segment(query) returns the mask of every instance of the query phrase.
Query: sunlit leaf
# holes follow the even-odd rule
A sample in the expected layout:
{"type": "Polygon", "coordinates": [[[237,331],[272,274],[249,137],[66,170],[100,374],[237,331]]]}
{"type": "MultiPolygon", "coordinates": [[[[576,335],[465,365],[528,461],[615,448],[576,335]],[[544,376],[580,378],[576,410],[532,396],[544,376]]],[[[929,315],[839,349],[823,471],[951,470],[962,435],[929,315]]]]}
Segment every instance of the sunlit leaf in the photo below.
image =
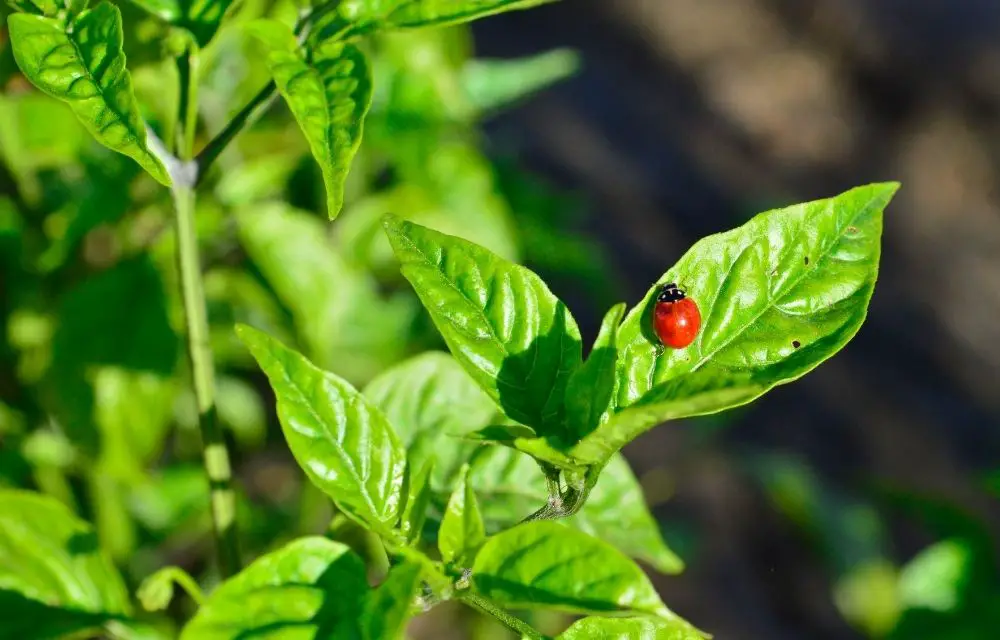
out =
{"type": "Polygon", "coordinates": [[[372,85],[370,69],[365,55],[355,46],[334,40],[312,43],[307,56],[300,49],[291,30],[276,21],[259,21],[254,24],[254,33],[269,47],[267,62],[278,88],[306,136],[313,154],[320,166],[327,192],[327,212],[330,219],[335,218],[343,205],[345,180],[352,160],[360,144],[364,119],[371,102],[372,85]]]}
{"type": "Polygon", "coordinates": [[[346,546],[324,538],[310,537],[300,539],[258,559],[241,572],[218,587],[182,632],[180,640],[235,640],[248,637],[320,637],[346,640],[360,636],[360,614],[368,589],[363,562],[346,546]]]}
{"type": "Polygon", "coordinates": [[[125,65],[121,17],[118,8],[107,2],[102,2],[94,8],[84,12],[71,21],[71,29],[64,27],[58,20],[34,15],[16,14],[7,19],[17,63],[29,79],[44,92],[67,103],[87,129],[104,145],[134,159],[159,182],[169,186],[171,179],[161,161],[148,149],[145,129],[134,97],[131,79],[125,65]]]}
{"type": "Polygon", "coordinates": [[[667,620],[653,617],[618,618],[598,617],[587,617],[576,622],[558,636],[556,640],[703,640],[704,636],[688,623],[680,619],[667,620]]]}
{"type": "Polygon", "coordinates": [[[2,490],[0,495],[0,618],[4,621],[0,631],[2,638],[57,638],[86,631],[97,632],[105,621],[129,614],[128,595],[116,568],[98,546],[97,538],[90,526],[76,518],[66,507],[52,498],[19,490],[2,490]]]}
{"type": "Polygon", "coordinates": [[[478,592],[504,606],[529,608],[544,607],[579,613],[647,612],[669,619],[673,617],[663,604],[649,580],[639,567],[619,551],[597,539],[551,521],[537,521],[520,525],[491,537],[477,555],[472,574],[473,585],[478,592]]]}
{"type": "Polygon", "coordinates": [[[506,261],[478,245],[393,217],[387,217],[385,223],[387,234],[402,265],[402,273],[410,281],[457,360],[511,419],[534,428],[542,435],[562,435],[563,393],[567,379],[582,360],[579,330],[567,307],[553,295],[539,277],[527,269],[506,261]]]}
{"type": "Polygon", "coordinates": [[[529,57],[507,60],[474,59],[468,62],[462,69],[461,79],[464,90],[472,108],[478,112],[500,109],[518,101],[548,86],[573,75],[579,67],[579,58],[575,51],[564,49],[558,49],[529,57]]]}
{"type": "Polygon", "coordinates": [[[384,534],[391,532],[402,505],[402,488],[406,455],[392,428],[381,413],[345,381],[317,368],[304,357],[257,330],[241,324],[236,330],[268,377],[277,397],[278,416],[293,455],[313,483],[329,495],[342,511],[384,534]]]}
{"type": "Polygon", "coordinates": [[[432,457],[435,462],[430,484],[436,491],[450,493],[459,470],[477,445],[458,437],[487,425],[498,410],[494,404],[450,355],[439,352],[427,352],[404,361],[385,371],[365,386],[364,393],[386,416],[409,451],[411,465],[419,469],[432,457]]]}
{"type": "Polygon", "coordinates": [[[134,3],[150,13],[171,24],[188,30],[195,38],[199,46],[203,47],[212,39],[230,8],[234,0],[130,0],[134,3]]]}
{"type": "MultiPolygon", "coordinates": [[[[695,371],[745,375],[763,391],[800,377],[842,348],[859,329],[865,317],[878,272],[883,211],[897,189],[898,183],[883,183],[856,188],[835,197],[762,213],[738,229],[701,239],[683,256],[627,315],[618,333],[620,356],[617,407],[629,406],[663,383],[695,371]],[[700,334],[688,348],[665,350],[658,356],[658,342],[651,328],[651,312],[660,283],[677,282],[699,304],[703,320],[700,334]]],[[[720,399],[716,411],[733,406],[734,401],[720,399]]]]}

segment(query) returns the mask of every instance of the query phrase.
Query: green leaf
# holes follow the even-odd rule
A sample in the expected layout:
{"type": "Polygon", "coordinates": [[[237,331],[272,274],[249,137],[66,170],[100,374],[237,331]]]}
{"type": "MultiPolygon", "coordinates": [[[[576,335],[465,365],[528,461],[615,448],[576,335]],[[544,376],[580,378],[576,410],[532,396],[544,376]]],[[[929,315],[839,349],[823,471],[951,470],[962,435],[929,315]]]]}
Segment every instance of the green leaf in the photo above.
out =
{"type": "Polygon", "coordinates": [[[71,29],[65,29],[57,19],[19,13],[9,17],[8,24],[16,60],[27,78],[44,92],[67,103],[90,133],[102,144],[113,150],[131,157],[158,181],[169,187],[171,180],[165,167],[147,146],[146,131],[133,92],[131,77],[125,67],[121,18],[118,8],[107,2],[102,2],[92,9],[84,12],[70,22],[71,29]]]}
{"type": "Polygon", "coordinates": [[[663,538],[658,524],[650,512],[641,487],[624,456],[616,454],[609,459],[582,510],[566,520],[567,524],[608,542],[629,556],[648,563],[658,571],[668,574],[677,574],[684,570],[684,563],[667,545],[663,538]]]}
{"type": "Polygon", "coordinates": [[[158,570],[143,580],[136,594],[143,607],[146,611],[158,611],[166,609],[173,598],[175,582],[180,585],[190,593],[200,607],[203,603],[203,597],[199,587],[192,577],[179,567],[173,566],[167,566],[158,570]]]}
{"type": "Polygon", "coordinates": [[[395,640],[402,637],[407,623],[413,612],[415,598],[420,588],[421,580],[422,566],[416,562],[407,560],[391,569],[385,581],[374,591],[370,593],[365,603],[362,624],[362,632],[364,640],[395,640]]]}
{"type": "Polygon", "coordinates": [[[238,325],[237,332],[269,379],[277,399],[278,417],[293,455],[313,483],[330,496],[340,509],[383,535],[391,534],[401,507],[401,490],[405,467],[405,453],[390,425],[382,414],[345,381],[316,367],[304,357],[263,333],[244,325],[238,325]]]}
{"type": "Polygon", "coordinates": [[[718,412],[723,409],[738,406],[759,397],[767,388],[763,385],[754,383],[751,376],[743,373],[707,369],[682,375],[658,386],[633,405],[612,415],[602,424],[570,449],[569,456],[582,464],[601,464],[626,444],[651,428],[666,421],[718,412]]]}
{"type": "MultiPolygon", "coordinates": [[[[757,395],[802,376],[843,347],[859,329],[865,317],[877,276],[883,211],[898,187],[898,183],[882,183],[856,188],[835,197],[762,213],[738,229],[708,237],[696,243],[627,316],[617,334],[620,353],[617,408],[630,406],[659,385],[691,372],[715,372],[719,377],[743,373],[758,387],[757,395]],[[703,320],[699,337],[686,349],[667,349],[658,356],[658,342],[651,329],[651,314],[660,283],[677,282],[699,304],[703,320]]],[[[753,399],[741,396],[730,398],[722,395],[714,408],[705,402],[698,410],[702,413],[718,411],[753,399]]]]}
{"type": "MultiPolygon", "coordinates": [[[[675,574],[683,570],[683,563],[666,545],[657,523],[649,511],[640,485],[623,456],[615,454],[608,462],[580,512],[560,522],[608,542],[631,557],[646,562],[662,573],[675,574]]],[[[477,492],[488,532],[496,532],[512,526],[545,503],[548,497],[543,476],[537,465],[527,456],[512,450],[489,446],[477,452],[470,464],[472,483],[477,492]]]]}
{"type": "Polygon", "coordinates": [[[558,636],[558,640],[702,640],[706,637],[689,624],[681,619],[667,620],[651,617],[618,618],[596,617],[587,617],[576,622],[558,636]]]}
{"type": "Polygon", "coordinates": [[[470,60],[461,70],[461,81],[471,107],[478,112],[496,110],[510,105],[533,93],[575,74],[579,67],[580,61],[577,53],[569,49],[557,49],[540,54],[523,58],[495,60],[480,59],[470,60]]]}
{"type": "Polygon", "coordinates": [[[408,462],[407,471],[407,490],[406,501],[402,511],[399,528],[406,537],[407,543],[412,544],[419,541],[432,495],[431,477],[436,461],[431,457],[414,475],[414,468],[412,460],[408,462]]]}
{"type": "Polygon", "coordinates": [[[0,637],[13,639],[28,638],[57,638],[90,630],[93,634],[108,620],[127,616],[129,612],[128,596],[120,575],[106,554],[98,547],[97,538],[90,526],[78,519],[62,504],[51,498],[21,490],[1,490],[0,495],[0,617],[3,621],[0,637]]]}
{"type": "Polygon", "coordinates": [[[259,21],[254,24],[254,32],[268,48],[267,64],[281,93],[299,124],[321,169],[327,192],[328,216],[332,220],[339,214],[344,198],[344,185],[352,160],[360,145],[364,119],[371,102],[372,86],[371,74],[366,57],[357,47],[334,40],[311,44],[307,55],[301,52],[290,29],[274,21],[259,21]]]}
{"type": "Polygon", "coordinates": [[[472,578],[475,590],[505,607],[548,607],[576,613],[638,612],[651,613],[669,619],[674,616],[663,604],[649,580],[639,567],[624,555],[606,543],[551,521],[537,521],[520,525],[496,535],[489,539],[478,554],[473,569],[472,578]]]}
{"type": "Polygon", "coordinates": [[[284,306],[289,310],[306,354],[321,367],[336,368],[337,373],[354,382],[366,381],[399,358],[406,344],[408,326],[418,309],[416,301],[399,299],[383,300],[371,275],[347,265],[329,241],[327,224],[315,216],[279,203],[249,207],[237,214],[238,230],[243,247],[284,306]]]}
{"type": "Polygon", "coordinates": [[[426,352],[396,365],[372,380],[364,389],[364,395],[383,412],[409,451],[411,465],[421,469],[432,456],[436,462],[431,477],[431,485],[435,491],[450,493],[460,469],[477,445],[457,437],[483,427],[491,421],[497,410],[493,402],[449,354],[438,352],[426,352]]]}
{"type": "Polygon", "coordinates": [[[235,0],[132,0],[132,2],[151,14],[172,25],[183,28],[191,33],[200,47],[205,47],[215,35],[223,19],[233,4],[235,0]]]}
{"type": "Polygon", "coordinates": [[[579,330],[567,307],[553,295],[543,281],[529,270],[506,261],[478,245],[388,215],[384,223],[391,243],[402,265],[402,273],[410,281],[456,359],[511,419],[532,427],[544,437],[562,435],[563,394],[567,380],[582,360],[579,330]]]}
{"type": "Polygon", "coordinates": [[[617,330],[625,311],[625,304],[618,304],[608,311],[604,318],[597,338],[587,360],[571,377],[567,383],[565,394],[568,429],[578,437],[582,437],[595,430],[610,406],[616,383],[616,368],[618,356],[616,340],[617,330]]]}
{"type": "Polygon", "coordinates": [[[901,569],[897,586],[899,599],[904,608],[929,610],[943,612],[954,611],[962,605],[972,579],[975,559],[972,547],[967,542],[960,539],[950,539],[935,544],[923,550],[901,569]]]}
{"type": "MultiPolygon", "coordinates": [[[[58,17],[62,14],[72,17],[75,16],[86,7],[86,0],[72,0],[68,1],[62,0],[8,0],[8,4],[13,8],[24,13],[43,15],[52,18],[58,17]]],[[[0,17],[2,17],[2,12],[0,12],[0,17]]]]}
{"type": "Polygon", "coordinates": [[[438,546],[445,563],[457,563],[465,566],[486,540],[485,527],[474,489],[469,480],[469,467],[465,466],[460,476],[460,480],[449,501],[442,521],[438,536],[438,546]]]}
{"type": "Polygon", "coordinates": [[[353,639],[360,635],[359,613],[369,590],[363,562],[345,545],[319,537],[307,537],[295,541],[279,550],[263,556],[215,590],[181,634],[181,640],[233,640],[250,637],[261,637],[353,639]]]}

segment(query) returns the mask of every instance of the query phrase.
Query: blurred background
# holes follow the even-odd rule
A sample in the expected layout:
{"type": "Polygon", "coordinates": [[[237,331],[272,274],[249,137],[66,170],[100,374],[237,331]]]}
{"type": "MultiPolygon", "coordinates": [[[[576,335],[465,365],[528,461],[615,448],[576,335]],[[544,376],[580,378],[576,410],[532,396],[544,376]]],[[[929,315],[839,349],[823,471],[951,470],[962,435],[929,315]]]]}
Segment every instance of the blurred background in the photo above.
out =
{"type": "MultiPolygon", "coordinates": [[[[898,179],[904,185],[887,211],[881,272],[867,323],[844,351],[806,377],[742,409],[654,429],[625,449],[665,537],[688,565],[681,576],[651,574],[667,605],[722,640],[872,639],[987,640],[1000,628],[997,544],[1000,539],[1000,392],[1000,3],[987,0],[568,0],[480,21],[471,28],[416,32],[371,42],[377,91],[341,218],[326,225],[322,181],[296,126],[281,104],[228,150],[204,187],[197,213],[218,372],[219,413],[234,451],[245,552],[248,557],[294,536],[326,530],[333,509],[302,477],[280,436],[268,387],[231,331],[236,320],[263,328],[360,387],[392,363],[442,344],[398,271],[377,221],[386,210],[474,240],[539,272],[571,307],[589,344],[607,307],[621,300],[633,305],[697,238],[739,225],[759,211],[836,194],[861,183],[898,179]]],[[[130,161],[94,144],[66,108],[33,90],[19,75],[0,29],[0,398],[0,485],[34,488],[59,498],[91,522],[132,586],[162,564],[178,564],[211,584],[211,539],[195,412],[179,335],[182,327],[168,197],[130,161]]],[[[199,138],[202,144],[267,81],[257,45],[239,28],[244,19],[293,12],[292,3],[249,0],[203,52],[199,138]]],[[[145,115],[161,132],[171,127],[172,65],[157,42],[164,27],[123,2],[128,61],[145,115]]],[[[504,631],[456,607],[444,606],[414,623],[413,638],[505,638],[504,631]]],[[[567,618],[539,616],[534,623],[558,631],[567,618]]]]}

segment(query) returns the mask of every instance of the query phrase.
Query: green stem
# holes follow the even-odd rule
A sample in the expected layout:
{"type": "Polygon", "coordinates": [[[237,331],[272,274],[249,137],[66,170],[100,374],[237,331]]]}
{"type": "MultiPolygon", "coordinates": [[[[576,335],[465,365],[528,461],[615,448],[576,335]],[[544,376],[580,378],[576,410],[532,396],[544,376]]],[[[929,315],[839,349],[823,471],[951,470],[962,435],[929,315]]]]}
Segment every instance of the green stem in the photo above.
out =
{"type": "Polygon", "coordinates": [[[545,640],[545,636],[523,621],[500,608],[487,599],[475,594],[470,593],[459,596],[460,601],[477,610],[494,618],[522,637],[530,638],[532,640],[545,640]]]}
{"type": "Polygon", "coordinates": [[[174,162],[172,193],[175,207],[176,253],[185,317],[187,344],[203,449],[203,463],[210,482],[210,506],[218,554],[220,571],[224,577],[235,575],[241,568],[235,518],[236,512],[229,455],[216,415],[214,381],[215,374],[209,338],[209,331],[194,216],[196,200],[197,166],[191,162],[197,118],[197,50],[191,47],[177,62],[181,82],[179,154],[182,162],[174,162]]]}
{"type": "Polygon", "coordinates": [[[180,275],[187,333],[187,343],[203,447],[203,461],[210,483],[211,511],[217,546],[221,573],[227,577],[239,572],[240,566],[237,532],[235,526],[235,497],[231,484],[231,468],[228,451],[216,415],[214,392],[214,368],[209,340],[209,332],[194,220],[195,194],[192,186],[175,182],[174,192],[178,270],[180,275]]]}

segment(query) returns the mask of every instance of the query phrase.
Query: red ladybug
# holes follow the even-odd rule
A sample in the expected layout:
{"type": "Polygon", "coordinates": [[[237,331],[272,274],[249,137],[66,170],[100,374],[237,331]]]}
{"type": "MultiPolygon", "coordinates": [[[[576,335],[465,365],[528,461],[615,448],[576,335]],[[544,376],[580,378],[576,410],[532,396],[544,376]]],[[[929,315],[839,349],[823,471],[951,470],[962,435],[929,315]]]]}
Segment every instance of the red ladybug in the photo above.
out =
{"type": "Polygon", "coordinates": [[[662,343],[673,348],[679,349],[684,348],[691,344],[697,335],[701,322],[700,310],[694,300],[686,296],[685,292],[674,283],[669,283],[662,286],[656,299],[653,322],[655,330],[662,343]]]}

